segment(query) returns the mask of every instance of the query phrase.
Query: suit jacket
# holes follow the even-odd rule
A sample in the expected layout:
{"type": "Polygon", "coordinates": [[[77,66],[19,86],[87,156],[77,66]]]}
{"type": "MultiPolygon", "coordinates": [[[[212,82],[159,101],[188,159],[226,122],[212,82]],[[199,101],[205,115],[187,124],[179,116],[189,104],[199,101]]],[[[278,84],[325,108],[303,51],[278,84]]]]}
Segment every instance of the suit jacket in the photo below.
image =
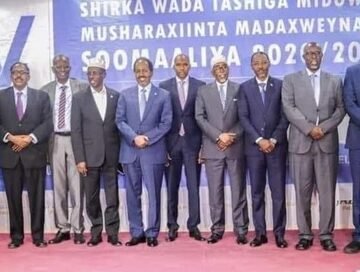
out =
{"type": "Polygon", "coordinates": [[[360,143],[359,139],[360,135],[360,64],[356,64],[348,68],[346,71],[344,83],[344,91],[343,96],[344,100],[345,108],[350,118],[347,132],[346,143],[346,147],[350,149],[360,149],[360,143]]]}
{"type": "MultiPolygon", "coordinates": [[[[52,111],[53,112],[55,100],[56,87],[57,81],[52,81],[47,84],[41,88],[41,89],[49,94],[52,111]]],[[[69,81],[71,89],[71,90],[73,94],[81,90],[86,90],[84,89],[88,88],[88,84],[85,82],[83,82],[73,78],[70,78],[69,81]]],[[[51,155],[53,148],[54,134],[53,132],[49,140],[49,151],[51,155]]]]}
{"type": "Polygon", "coordinates": [[[106,165],[117,167],[119,150],[120,148],[120,135],[115,123],[115,116],[119,93],[112,89],[106,87],[107,97],[107,104],[104,122],[102,119],[97,107],[93,95],[89,86],[85,91],[79,91],[73,95],[71,115],[71,139],[76,163],[82,162],[86,162],[88,167],[101,167],[106,161],[106,165]]]}
{"type": "Polygon", "coordinates": [[[260,137],[267,139],[273,138],[277,141],[276,148],[287,148],[287,134],[288,122],[282,110],[281,97],[281,93],[282,81],[275,78],[269,77],[266,88],[265,97],[265,105],[263,103],[257,82],[255,78],[253,78],[245,82],[240,85],[238,104],[240,122],[245,132],[245,153],[248,155],[254,155],[263,154],[255,142],[260,137]]]}
{"type": "Polygon", "coordinates": [[[172,104],[173,112],[172,126],[166,138],[167,146],[169,153],[174,148],[180,136],[179,133],[181,124],[183,124],[185,132],[184,139],[185,137],[185,147],[188,152],[196,153],[200,152],[202,133],[195,119],[195,102],[197,94],[197,91],[200,86],[205,85],[205,82],[189,77],[189,84],[188,93],[185,105],[183,110],[181,107],[180,101],[178,93],[177,81],[175,77],[174,77],[159,84],[159,87],[168,90],[170,94],[172,104]]]}
{"type": "Polygon", "coordinates": [[[243,129],[240,124],[238,114],[237,105],[239,85],[236,83],[228,81],[227,93],[226,96],[225,109],[223,110],[218,89],[215,82],[199,87],[198,94],[196,99],[195,116],[197,122],[203,133],[202,148],[202,157],[206,159],[220,159],[224,158],[235,159],[239,158],[243,153],[243,129]],[[231,132],[236,134],[236,142],[224,151],[219,151],[216,143],[218,136],[223,132],[231,132]]]}
{"type": "Polygon", "coordinates": [[[48,140],[53,128],[50,100],[48,94],[42,91],[29,88],[28,89],[27,105],[22,120],[19,120],[17,115],[13,87],[0,91],[0,167],[5,168],[14,168],[20,159],[25,168],[38,168],[46,166],[46,159],[48,140]],[[15,152],[11,150],[12,143],[3,143],[3,139],[7,132],[16,135],[23,135],[34,134],[38,141],[36,144],[31,144],[20,152],[15,152]]]}
{"type": "Polygon", "coordinates": [[[326,72],[321,71],[320,78],[320,94],[319,105],[317,106],[314,96],[314,92],[307,71],[303,70],[284,77],[282,89],[282,100],[284,112],[290,123],[289,148],[289,152],[303,154],[310,150],[313,140],[309,135],[310,132],[316,125],[317,116],[319,116],[319,126],[324,131],[325,135],[322,139],[318,140],[319,145],[322,151],[326,153],[333,153],[338,151],[338,134],[337,127],[345,115],[344,106],[342,99],[342,84],[341,79],[326,72]]]}
{"type": "Polygon", "coordinates": [[[161,164],[166,162],[167,158],[167,153],[166,149],[165,136],[171,127],[172,117],[171,99],[168,91],[156,87],[152,85],[142,120],[140,120],[139,102],[138,95],[138,88],[137,86],[126,89],[120,93],[116,116],[116,123],[123,136],[121,145],[120,158],[120,163],[133,163],[139,157],[143,163],[161,164]],[[146,135],[149,139],[149,144],[146,148],[142,149],[135,147],[133,140],[138,135],[146,135]]]}

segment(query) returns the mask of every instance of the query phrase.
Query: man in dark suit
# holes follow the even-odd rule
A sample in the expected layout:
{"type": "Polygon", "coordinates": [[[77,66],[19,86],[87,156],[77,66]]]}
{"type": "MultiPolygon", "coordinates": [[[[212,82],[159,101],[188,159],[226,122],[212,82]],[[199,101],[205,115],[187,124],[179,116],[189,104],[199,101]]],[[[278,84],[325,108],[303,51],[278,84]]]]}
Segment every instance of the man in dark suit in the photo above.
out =
{"type": "Polygon", "coordinates": [[[299,241],[294,248],[298,250],[307,250],[313,245],[313,234],[311,228],[311,198],[315,184],[319,197],[320,220],[319,225],[321,246],[326,251],[336,251],[336,246],[333,240],[333,234],[335,215],[335,193],[338,162],[338,147],[339,143],[337,127],[342,120],[345,114],[342,98],[342,84],[341,79],[320,69],[323,54],[320,45],[312,41],[305,45],[303,53],[306,69],[291,74],[284,77],[282,89],[282,101],[284,112],[290,123],[289,142],[289,154],[290,174],[295,184],[297,221],[299,232],[299,241]]]}
{"type": "Polygon", "coordinates": [[[153,74],[153,65],[151,61],[143,57],[139,57],[134,64],[134,73],[138,85],[125,90],[121,92],[118,104],[116,116],[116,123],[123,136],[121,144],[120,157],[120,163],[122,163],[126,177],[126,195],[131,238],[126,244],[126,246],[134,246],[140,243],[146,243],[150,247],[154,247],[158,245],[158,237],[160,226],[161,187],[165,164],[167,160],[165,137],[171,126],[172,116],[171,100],[169,93],[165,90],[155,87],[151,82],[151,78],[153,74]],[[148,215],[148,227],[145,232],[142,219],[142,207],[141,203],[142,187],[143,181],[146,187],[149,202],[148,215]]]}
{"type": "Polygon", "coordinates": [[[251,187],[253,220],[255,228],[256,236],[250,243],[250,246],[255,247],[267,243],[265,213],[265,198],[266,174],[268,174],[268,178],[272,199],[273,227],[276,244],[279,248],[286,248],[288,244],[284,238],[286,219],[285,186],[286,176],[287,132],[288,122],[283,113],[281,101],[281,88],[282,84],[281,80],[269,76],[270,61],[267,54],[263,52],[255,52],[251,58],[251,66],[256,76],[240,85],[238,105],[240,122],[245,132],[245,143],[246,165],[249,170],[251,187]]]}
{"type": "Polygon", "coordinates": [[[346,146],[349,150],[350,166],[353,183],[353,222],[355,229],[353,232],[353,239],[344,249],[344,253],[356,253],[360,252],[360,140],[359,142],[360,134],[360,64],[356,64],[348,68],[346,71],[344,83],[344,90],[343,95],[345,107],[350,119],[348,127],[346,142],[346,146]]]}
{"type": "Polygon", "coordinates": [[[48,147],[48,140],[53,128],[49,95],[42,91],[33,89],[27,86],[30,76],[30,71],[26,63],[17,62],[10,67],[13,86],[0,92],[0,137],[2,140],[0,146],[0,167],[2,168],[10,219],[10,233],[11,241],[8,245],[9,249],[17,248],[23,244],[24,235],[23,224],[22,193],[25,182],[28,193],[31,218],[31,231],[33,243],[36,247],[46,247],[47,243],[44,240],[44,203],[47,147],[48,147]]]}
{"type": "Polygon", "coordinates": [[[100,178],[103,177],[103,182],[106,201],[106,207],[104,215],[105,219],[105,229],[108,236],[107,241],[114,246],[122,245],[118,238],[119,224],[119,214],[118,210],[119,206],[117,174],[117,167],[120,144],[120,137],[115,122],[115,114],[119,95],[115,90],[111,89],[104,85],[104,81],[106,74],[104,59],[89,59],[87,74],[90,86],[84,91],[80,91],[73,95],[73,99],[71,115],[71,138],[77,169],[80,174],[84,184],[87,214],[91,222],[91,238],[86,245],[91,246],[95,246],[102,242],[102,237],[103,219],[100,198],[100,178]]]}
{"type": "Polygon", "coordinates": [[[198,159],[201,143],[202,133],[195,120],[195,101],[198,88],[206,83],[189,76],[190,66],[189,57],[183,54],[178,54],[174,60],[174,68],[176,76],[159,84],[159,87],[168,90],[171,97],[173,112],[173,117],[171,129],[166,138],[169,164],[166,170],[168,205],[167,213],[168,217],[168,221],[167,225],[169,229],[168,240],[173,241],[177,238],[177,234],[179,226],[177,222],[178,212],[178,192],[181,179],[183,164],[185,168],[185,174],[188,193],[189,217],[187,221],[187,226],[190,237],[200,241],[205,240],[202,236],[197,226],[200,222],[200,215],[199,192],[201,165],[198,159]]]}
{"type": "Polygon", "coordinates": [[[212,222],[211,235],[206,242],[213,244],[218,242],[223,236],[225,229],[225,214],[224,193],[225,173],[226,169],[230,180],[233,225],[237,244],[246,244],[247,240],[246,236],[248,229],[248,215],[246,193],[245,166],[245,162],[243,146],[243,129],[240,124],[238,115],[237,100],[239,85],[233,82],[228,80],[229,72],[229,67],[224,56],[214,56],[211,61],[212,70],[212,74],[215,78],[215,82],[200,87],[197,94],[195,110],[195,117],[203,133],[202,148],[201,155],[204,160],[209,191],[210,213],[212,222]]]}
{"type": "Polygon", "coordinates": [[[83,206],[83,186],[80,180],[80,176],[77,170],[71,142],[71,127],[70,123],[71,117],[72,94],[84,89],[88,88],[88,84],[69,77],[71,68],[69,58],[63,55],[56,55],[53,60],[52,70],[56,78],[56,80],[50,82],[41,88],[49,94],[51,104],[53,113],[54,131],[50,138],[49,145],[49,155],[51,164],[54,187],[54,205],[55,221],[56,225],[59,230],[53,239],[49,240],[49,244],[56,244],[70,239],[70,232],[72,227],[74,232],[74,244],[82,244],[86,241],[83,236],[84,227],[83,206]],[[71,205],[71,215],[68,205],[68,196],[69,194],[71,205]],[[68,218],[70,215],[70,223],[68,218]]]}

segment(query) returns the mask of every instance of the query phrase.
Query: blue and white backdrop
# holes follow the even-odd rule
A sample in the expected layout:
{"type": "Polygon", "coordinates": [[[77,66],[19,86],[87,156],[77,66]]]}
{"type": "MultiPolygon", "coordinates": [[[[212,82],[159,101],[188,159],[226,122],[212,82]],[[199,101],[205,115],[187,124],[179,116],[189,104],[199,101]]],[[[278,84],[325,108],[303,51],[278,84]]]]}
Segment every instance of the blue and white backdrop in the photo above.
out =
{"type": "MultiPolygon", "coordinates": [[[[54,54],[62,53],[70,56],[72,68],[72,76],[86,80],[85,74],[87,59],[98,55],[106,59],[108,69],[106,81],[108,85],[120,91],[135,82],[132,72],[133,61],[140,56],[147,56],[154,62],[155,72],[153,80],[155,84],[164,79],[173,76],[172,63],[174,56],[181,52],[188,54],[191,60],[192,75],[207,81],[211,81],[209,62],[213,55],[221,53],[226,56],[231,68],[231,77],[234,81],[241,82],[253,76],[249,63],[252,52],[262,50],[268,53],[272,64],[271,71],[272,76],[281,78],[286,74],[303,68],[304,64],[301,55],[304,44],[309,41],[317,41],[322,45],[324,52],[323,69],[343,77],[346,67],[359,62],[360,58],[360,0],[175,0],[69,0],[65,1],[55,0],[2,0],[0,12],[0,88],[10,85],[9,68],[13,62],[20,60],[29,64],[31,71],[30,86],[38,88],[54,78],[51,72],[51,61],[54,54]]],[[[347,151],[343,148],[348,120],[346,117],[339,129],[340,137],[339,175],[336,197],[336,228],[348,228],[352,227],[351,208],[351,192],[352,186],[347,151]]],[[[46,232],[55,231],[53,205],[51,173],[49,169],[47,181],[46,202],[46,232]]],[[[201,230],[208,230],[211,223],[209,214],[206,179],[203,174],[201,185],[201,207],[202,217],[201,230]]],[[[288,182],[287,187],[288,229],[296,228],[294,184],[288,182]]],[[[0,179],[0,232],[9,232],[8,212],[2,179],[0,179]]],[[[186,229],[187,207],[187,199],[186,180],[183,178],[180,192],[179,221],[182,230],[186,229]]],[[[128,231],[123,177],[119,177],[119,184],[121,231],[128,231]]],[[[227,229],[232,230],[229,188],[227,184],[226,189],[226,203],[227,229]]],[[[162,197],[162,230],[166,229],[166,189],[164,185],[162,197]]],[[[313,197],[313,220],[316,228],[318,219],[318,199],[313,197]]],[[[268,228],[271,229],[271,199],[267,190],[267,214],[268,228]]],[[[24,198],[26,230],[29,231],[28,199],[24,198]]],[[[146,200],[146,192],[143,194],[143,210],[147,209],[146,200]]],[[[251,200],[248,187],[249,205],[251,200]]]]}

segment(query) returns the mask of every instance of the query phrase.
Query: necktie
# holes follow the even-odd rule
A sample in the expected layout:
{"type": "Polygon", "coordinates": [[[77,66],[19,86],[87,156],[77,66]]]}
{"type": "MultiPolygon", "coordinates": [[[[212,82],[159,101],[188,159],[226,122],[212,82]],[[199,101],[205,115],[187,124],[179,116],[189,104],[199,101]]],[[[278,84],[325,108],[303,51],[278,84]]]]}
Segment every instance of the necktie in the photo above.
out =
{"type": "Polygon", "coordinates": [[[23,102],[21,98],[21,97],[23,93],[21,92],[17,92],[17,98],[16,109],[17,115],[20,121],[22,118],[24,113],[23,106],[23,102]]]}
{"type": "MultiPolygon", "coordinates": [[[[180,80],[179,85],[178,93],[181,106],[181,107],[183,110],[186,102],[185,94],[185,90],[184,87],[185,81],[181,81],[180,80]]],[[[183,136],[185,133],[184,127],[182,122],[181,124],[179,134],[181,136],[183,136]]]]}
{"type": "Polygon", "coordinates": [[[259,83],[260,91],[261,96],[263,104],[265,105],[265,88],[266,84],[264,83],[259,83]]]}
{"type": "Polygon", "coordinates": [[[311,74],[310,77],[311,84],[314,91],[315,91],[315,80],[316,74],[311,74]]]}
{"type": "Polygon", "coordinates": [[[146,89],[142,89],[140,92],[139,111],[140,109],[140,117],[141,121],[143,119],[143,115],[145,110],[147,100],[146,102],[146,89]]]}
{"type": "Polygon", "coordinates": [[[226,97],[224,87],[224,85],[220,85],[219,94],[220,94],[220,98],[223,110],[225,109],[225,105],[226,97]]]}
{"type": "MultiPolygon", "coordinates": [[[[321,90],[317,88],[316,83],[316,79],[317,75],[315,74],[311,74],[310,77],[310,79],[314,94],[314,98],[317,106],[319,105],[320,91],[321,90]]],[[[317,113],[316,125],[320,124],[319,123],[319,116],[317,113]]]]}
{"type": "Polygon", "coordinates": [[[60,87],[61,92],[59,102],[58,120],[58,124],[57,125],[59,129],[61,129],[65,127],[65,117],[66,99],[66,90],[67,86],[64,86],[64,85],[60,87]]]}

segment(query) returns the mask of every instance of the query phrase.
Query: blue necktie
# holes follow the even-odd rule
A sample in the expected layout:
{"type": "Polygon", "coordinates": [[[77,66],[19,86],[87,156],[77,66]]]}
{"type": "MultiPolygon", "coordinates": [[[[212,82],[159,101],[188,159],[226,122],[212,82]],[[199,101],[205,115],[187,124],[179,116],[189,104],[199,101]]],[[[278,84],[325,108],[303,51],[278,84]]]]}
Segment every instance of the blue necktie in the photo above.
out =
{"type": "Polygon", "coordinates": [[[263,104],[265,105],[265,88],[266,84],[264,83],[260,83],[258,84],[260,88],[260,92],[263,104]]]}
{"type": "Polygon", "coordinates": [[[147,100],[146,102],[146,89],[142,89],[140,92],[139,111],[140,109],[140,120],[144,119],[143,118],[143,116],[145,109],[147,100]]]}

